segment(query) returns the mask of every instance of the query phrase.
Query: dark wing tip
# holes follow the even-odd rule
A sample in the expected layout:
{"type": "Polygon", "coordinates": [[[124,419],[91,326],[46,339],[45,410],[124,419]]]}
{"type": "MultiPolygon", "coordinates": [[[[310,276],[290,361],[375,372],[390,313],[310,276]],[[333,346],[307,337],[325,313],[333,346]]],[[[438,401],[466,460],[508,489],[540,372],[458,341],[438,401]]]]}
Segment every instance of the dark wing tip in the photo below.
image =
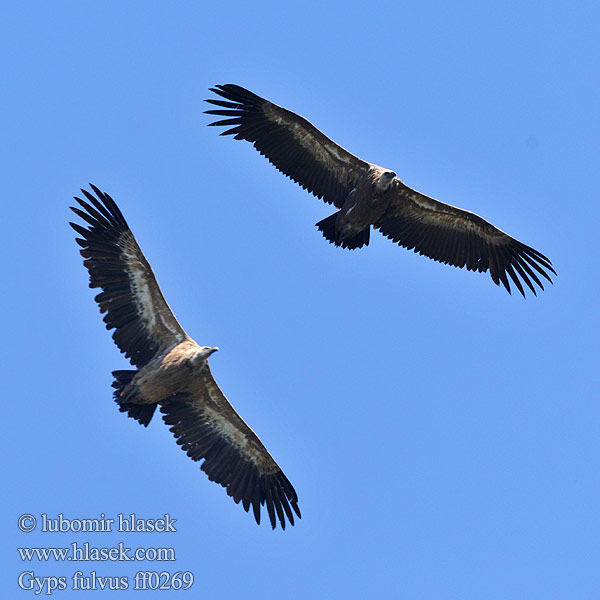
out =
{"type": "Polygon", "coordinates": [[[123,215],[111,196],[103,192],[96,186],[90,183],[90,186],[96,195],[95,196],[85,189],[81,187],[81,191],[86,201],[74,195],[74,200],[79,204],[81,208],[71,206],[70,209],[90,225],[89,232],[112,230],[122,232],[130,229],[123,215]]]}
{"type": "MultiPolygon", "coordinates": [[[[235,84],[218,84],[208,90],[214,93],[229,100],[246,105],[255,105],[261,102],[265,102],[264,99],[247,89],[235,84]]],[[[211,102],[209,99],[207,102],[211,102]]]]}
{"type": "Polygon", "coordinates": [[[510,281],[513,283],[523,298],[526,298],[526,288],[537,297],[536,285],[544,292],[544,286],[538,274],[552,284],[554,284],[547,271],[552,272],[556,277],[556,272],[552,267],[550,261],[541,254],[529,247],[509,237],[509,243],[502,247],[498,247],[491,243],[487,245],[490,261],[488,266],[483,271],[489,270],[490,276],[496,285],[502,284],[509,294],[511,294],[510,281]]]}
{"type": "MultiPolygon", "coordinates": [[[[271,474],[260,473],[256,466],[246,465],[254,471],[253,476],[245,478],[244,484],[240,486],[235,482],[230,484],[214,479],[216,481],[227,488],[227,494],[233,497],[237,504],[242,499],[242,505],[247,513],[251,505],[256,523],[260,524],[261,505],[265,507],[268,515],[271,528],[276,529],[278,522],[282,530],[285,530],[287,522],[291,527],[295,525],[294,512],[298,519],[302,518],[298,503],[298,497],[293,487],[281,470],[271,474]]],[[[213,479],[210,472],[212,471],[211,467],[206,465],[206,460],[201,467],[213,479]]]]}

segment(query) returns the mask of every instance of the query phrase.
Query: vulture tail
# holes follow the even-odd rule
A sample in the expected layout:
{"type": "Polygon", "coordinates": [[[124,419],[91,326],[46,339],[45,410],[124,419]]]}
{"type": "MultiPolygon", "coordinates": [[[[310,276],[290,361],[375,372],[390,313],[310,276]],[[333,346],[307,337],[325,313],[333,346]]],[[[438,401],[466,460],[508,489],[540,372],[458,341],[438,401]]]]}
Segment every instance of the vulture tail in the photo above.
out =
{"type": "Polygon", "coordinates": [[[123,395],[124,390],[133,379],[138,372],[137,370],[117,370],[112,372],[115,379],[111,386],[115,389],[113,396],[116,403],[118,404],[120,412],[127,412],[129,417],[136,419],[142,425],[147,426],[151,420],[156,408],[156,404],[140,404],[133,401],[137,395],[136,390],[129,390],[126,395],[123,395]]]}
{"type": "Polygon", "coordinates": [[[323,235],[328,241],[344,248],[355,249],[369,244],[370,236],[370,226],[356,234],[352,236],[347,236],[340,239],[339,233],[336,230],[336,219],[341,211],[339,211],[326,218],[316,224],[317,228],[323,233],[323,235]]]}

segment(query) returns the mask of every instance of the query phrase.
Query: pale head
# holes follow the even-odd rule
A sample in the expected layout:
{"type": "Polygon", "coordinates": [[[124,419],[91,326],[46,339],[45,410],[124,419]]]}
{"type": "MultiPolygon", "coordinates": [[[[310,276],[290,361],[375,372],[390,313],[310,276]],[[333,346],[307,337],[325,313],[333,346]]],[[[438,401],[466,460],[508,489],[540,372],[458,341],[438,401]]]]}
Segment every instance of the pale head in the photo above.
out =
{"type": "Polygon", "coordinates": [[[384,192],[388,190],[392,182],[396,176],[395,172],[391,171],[386,171],[381,174],[379,179],[376,184],[376,188],[378,192],[384,192]]]}
{"type": "Polygon", "coordinates": [[[219,350],[219,348],[218,347],[214,347],[202,346],[204,347],[200,347],[197,353],[201,358],[206,359],[215,352],[219,350]]]}
{"type": "Polygon", "coordinates": [[[198,348],[194,355],[189,359],[190,363],[195,367],[203,366],[209,356],[218,351],[218,347],[212,347],[204,346],[198,348]]]}

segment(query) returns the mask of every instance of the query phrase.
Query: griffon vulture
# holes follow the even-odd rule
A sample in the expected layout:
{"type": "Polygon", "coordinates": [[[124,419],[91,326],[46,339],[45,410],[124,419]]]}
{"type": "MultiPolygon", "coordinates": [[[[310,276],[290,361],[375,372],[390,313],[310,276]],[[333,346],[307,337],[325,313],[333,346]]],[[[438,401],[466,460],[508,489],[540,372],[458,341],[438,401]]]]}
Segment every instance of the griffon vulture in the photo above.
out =
{"type": "Polygon", "coordinates": [[[307,190],[340,210],[316,224],[326,239],[338,246],[351,249],[359,248],[369,243],[371,225],[385,236],[402,246],[437,261],[473,271],[488,272],[497,286],[501,282],[510,294],[509,276],[524,297],[523,281],[536,295],[534,283],[544,290],[539,275],[551,282],[548,272],[556,274],[549,259],[539,252],[518,241],[475,214],[437,201],[408,187],[391,170],[363,161],[332,141],[304,118],[236,85],[226,83],[210,90],[227,100],[209,99],[205,101],[220,108],[205,113],[226,117],[209,125],[229,127],[220,135],[233,135],[235,140],[247,140],[279,170],[307,190]]]}
{"type": "Polygon", "coordinates": [[[90,287],[103,289],[95,298],[103,314],[107,329],[115,329],[113,340],[137,370],[114,370],[114,398],[121,410],[147,427],[158,405],[177,442],[193,461],[204,459],[201,468],[211,480],[223,485],[236,504],[241,501],[246,512],[252,506],[256,522],[260,523],[260,506],[265,504],[271,525],[275,529],[277,517],[283,530],[287,520],[294,525],[294,513],[300,518],[297,495],[292,485],[257,436],[232,407],[214,380],[207,359],[217,348],[198,345],[182,328],[164,298],[151,268],[121,212],[111,197],[92,185],[95,196],[83,189],[86,200],[74,198],[82,208],[70,207],[87,224],[87,228],[75,223],[69,223],[82,238],[76,238],[90,276],[90,287]]]}

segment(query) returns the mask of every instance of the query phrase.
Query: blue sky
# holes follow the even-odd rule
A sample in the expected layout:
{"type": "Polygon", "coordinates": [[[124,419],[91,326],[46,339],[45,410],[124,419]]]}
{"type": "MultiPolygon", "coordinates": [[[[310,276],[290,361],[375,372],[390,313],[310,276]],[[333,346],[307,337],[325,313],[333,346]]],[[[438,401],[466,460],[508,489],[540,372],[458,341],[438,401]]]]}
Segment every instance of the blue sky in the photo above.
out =
{"type": "MultiPolygon", "coordinates": [[[[19,573],[67,577],[68,589],[54,594],[70,598],[73,572],[130,578],[130,590],[96,594],[129,598],[135,571],[192,571],[194,597],[296,598],[511,599],[597,598],[600,585],[598,306],[598,205],[600,9],[592,2],[450,4],[437,2],[117,3],[13,2],[2,10],[0,50],[3,87],[0,140],[4,246],[2,303],[4,402],[3,584],[13,598],[34,595],[16,587],[19,573]],[[225,394],[268,447],[298,491],[303,519],[285,532],[259,526],[179,450],[166,426],[157,418],[146,430],[119,413],[111,397],[111,370],[128,367],[102,324],[69,226],[71,197],[90,181],[112,195],[124,213],[180,323],[201,344],[220,346],[210,365],[225,394]],[[313,226],[332,210],[278,173],[247,144],[219,137],[203,112],[210,85],[235,82],[308,118],[332,138],[362,158],[393,169],[407,184],[440,200],[474,211],[552,260],[559,277],[537,297],[510,296],[485,276],[447,267],[405,251],[376,234],[368,248],[353,253],[330,246],[313,226]],[[143,519],[168,514],[177,520],[177,533],[23,534],[16,524],[24,513],[81,519],[134,513],[143,519]],[[65,546],[86,541],[95,546],[174,547],[176,562],[21,562],[15,548],[65,546]]],[[[186,592],[161,591],[159,597],[182,597],[186,592]]]]}

